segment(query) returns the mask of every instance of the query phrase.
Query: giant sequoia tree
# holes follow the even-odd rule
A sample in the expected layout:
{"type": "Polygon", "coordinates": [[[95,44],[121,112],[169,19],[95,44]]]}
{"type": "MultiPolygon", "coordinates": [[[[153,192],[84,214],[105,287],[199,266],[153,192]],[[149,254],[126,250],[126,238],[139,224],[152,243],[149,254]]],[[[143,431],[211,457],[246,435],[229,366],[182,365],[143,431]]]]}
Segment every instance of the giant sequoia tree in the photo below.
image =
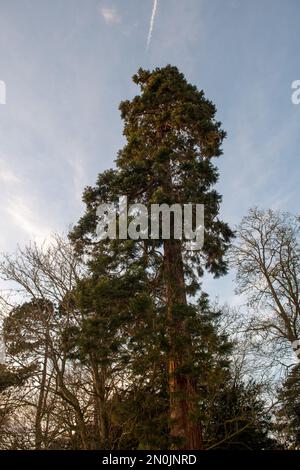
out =
{"type": "Polygon", "coordinates": [[[174,239],[174,219],[171,217],[171,238],[167,240],[161,238],[154,240],[137,240],[136,245],[141,249],[130,255],[139,258],[152,281],[158,281],[160,287],[154,287],[154,296],[158,295],[159,314],[163,317],[167,340],[167,368],[168,374],[170,434],[175,448],[198,449],[203,447],[203,440],[201,422],[197,413],[199,371],[194,368],[193,307],[187,302],[191,295],[195,295],[200,287],[200,280],[205,268],[216,277],[226,273],[227,267],[224,257],[233,233],[226,224],[218,219],[221,196],[212,188],[218,178],[218,172],[211,159],[222,154],[221,145],[225,135],[220,122],[215,120],[216,108],[195,86],[190,85],[176,67],[168,66],[151,72],[140,69],[132,79],[141,89],[141,94],[129,101],[122,102],[120,106],[127,143],[119,153],[116,162],[117,168],[99,175],[96,187],[85,189],[84,200],[87,206],[86,212],[72,232],[71,237],[78,249],[91,251],[96,259],[99,245],[95,236],[97,220],[96,210],[99,203],[117,203],[119,196],[126,195],[129,203],[143,203],[148,207],[152,204],[205,204],[205,241],[201,251],[190,251],[185,239],[174,239]]]}

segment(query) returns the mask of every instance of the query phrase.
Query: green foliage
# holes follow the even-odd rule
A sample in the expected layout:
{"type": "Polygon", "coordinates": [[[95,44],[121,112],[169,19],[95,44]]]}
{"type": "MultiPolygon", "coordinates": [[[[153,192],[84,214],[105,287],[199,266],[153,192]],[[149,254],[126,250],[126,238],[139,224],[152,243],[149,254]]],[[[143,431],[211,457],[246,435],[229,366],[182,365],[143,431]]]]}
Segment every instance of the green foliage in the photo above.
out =
{"type": "MultiPolygon", "coordinates": [[[[225,135],[220,123],[215,118],[217,108],[194,86],[190,85],[176,67],[168,66],[151,72],[140,69],[132,80],[140,86],[141,94],[120,104],[121,116],[124,122],[125,146],[119,151],[116,162],[116,169],[99,174],[95,188],[86,188],[83,198],[86,205],[86,212],[71,232],[70,237],[78,253],[87,255],[91,276],[81,284],[75,296],[78,307],[83,314],[83,321],[80,327],[70,335],[73,345],[86,353],[96,349],[98,361],[110,361],[111,368],[119,358],[126,358],[126,373],[133,383],[139,383],[139,391],[128,389],[123,397],[132,396],[133,402],[153,381],[153,371],[160,372],[160,383],[167,383],[167,361],[170,354],[176,354],[181,363],[176,370],[176,376],[182,375],[197,385],[199,394],[205,380],[204,369],[210,370],[210,359],[205,342],[209,336],[211,341],[215,333],[209,331],[205,310],[206,302],[203,295],[197,306],[180,301],[177,292],[181,281],[166,269],[165,249],[167,244],[161,237],[157,240],[107,240],[99,242],[96,236],[97,217],[96,212],[99,203],[108,203],[116,205],[120,196],[127,195],[128,204],[143,203],[149,208],[152,203],[184,204],[189,202],[205,205],[205,241],[202,251],[190,252],[184,240],[173,245],[177,258],[183,260],[181,276],[184,284],[184,295],[195,296],[200,288],[200,280],[205,268],[215,276],[225,274],[227,270],[225,255],[233,234],[228,225],[218,218],[221,197],[213,187],[218,179],[218,172],[211,162],[212,157],[218,157],[222,154],[221,145],[225,135]],[[170,316],[170,299],[165,299],[169,284],[175,295],[170,316]]],[[[163,411],[161,434],[168,428],[165,417],[168,404],[168,390],[156,390],[155,397],[164,397],[164,403],[155,406],[163,411]]],[[[142,445],[148,445],[158,435],[156,422],[156,433],[151,437],[147,432],[142,445]]],[[[201,413],[195,412],[194,420],[199,420],[201,413]]],[[[174,268],[177,262],[175,258],[171,260],[174,268]]],[[[148,404],[148,397],[144,396],[143,402],[148,404]]],[[[136,411],[137,416],[141,415],[139,407],[136,411]]]]}
{"type": "Polygon", "coordinates": [[[45,342],[46,330],[51,328],[51,322],[53,319],[54,308],[52,304],[41,299],[39,300],[36,299],[29,302],[26,302],[19,306],[13,308],[4,321],[3,330],[4,338],[7,350],[10,354],[15,355],[28,356],[32,351],[36,351],[44,348],[45,342]],[[38,334],[43,331],[42,335],[38,334]]]}
{"type": "MultiPolygon", "coordinates": [[[[227,267],[224,257],[233,234],[227,224],[217,218],[222,197],[212,188],[218,179],[218,172],[211,162],[211,158],[222,155],[221,144],[226,134],[221,128],[221,123],[215,120],[216,108],[204,95],[204,91],[198,91],[195,86],[190,85],[176,67],[168,66],[151,72],[141,69],[132,79],[141,87],[141,95],[136,96],[132,101],[125,101],[120,104],[121,115],[124,122],[124,134],[128,143],[119,151],[116,163],[118,167],[114,170],[109,170],[99,175],[95,188],[86,188],[83,198],[87,210],[69,236],[79,251],[97,250],[95,232],[97,221],[96,210],[99,203],[117,203],[119,195],[127,195],[129,204],[138,202],[148,206],[153,203],[201,203],[205,205],[205,242],[201,252],[187,252],[185,257],[190,259],[201,277],[204,267],[216,276],[226,273],[227,267]],[[171,188],[165,183],[171,178],[171,188]]],[[[161,246],[163,240],[151,240],[144,245],[161,246]]],[[[194,278],[194,283],[199,282],[199,278],[194,278]]]]}

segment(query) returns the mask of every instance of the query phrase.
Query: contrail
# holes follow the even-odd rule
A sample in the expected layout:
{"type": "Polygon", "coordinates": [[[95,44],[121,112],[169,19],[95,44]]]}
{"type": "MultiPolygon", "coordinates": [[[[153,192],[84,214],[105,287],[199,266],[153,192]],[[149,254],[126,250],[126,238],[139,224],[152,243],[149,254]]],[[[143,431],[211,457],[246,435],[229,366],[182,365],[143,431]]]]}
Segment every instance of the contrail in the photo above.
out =
{"type": "Polygon", "coordinates": [[[152,35],[154,23],[155,18],[158,4],[158,0],[154,0],[153,5],[152,13],[150,23],[149,31],[147,40],[147,44],[146,49],[148,50],[149,47],[151,42],[152,35]]]}

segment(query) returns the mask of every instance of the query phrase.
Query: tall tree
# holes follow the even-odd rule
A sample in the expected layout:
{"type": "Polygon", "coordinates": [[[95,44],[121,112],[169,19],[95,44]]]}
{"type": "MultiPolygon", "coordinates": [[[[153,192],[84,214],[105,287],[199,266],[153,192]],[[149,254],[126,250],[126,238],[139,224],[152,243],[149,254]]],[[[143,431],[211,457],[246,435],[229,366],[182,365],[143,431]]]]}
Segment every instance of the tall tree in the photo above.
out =
{"type": "Polygon", "coordinates": [[[279,361],[287,353],[291,356],[292,350],[300,358],[299,342],[300,338],[300,306],[299,302],[300,278],[299,220],[289,214],[271,210],[262,210],[254,208],[244,217],[237,231],[237,242],[233,248],[233,263],[237,270],[237,288],[238,292],[246,295],[250,307],[255,310],[248,329],[261,338],[261,347],[268,343],[272,345],[272,357],[276,350],[275,345],[279,350],[280,354],[279,361]]]}
{"type": "Polygon", "coordinates": [[[212,188],[218,178],[217,169],[211,164],[211,158],[221,156],[221,145],[225,135],[220,122],[215,120],[216,108],[196,87],[189,84],[177,68],[168,66],[151,71],[140,69],[132,79],[141,89],[141,94],[129,101],[122,102],[120,106],[127,143],[117,156],[117,168],[100,175],[95,188],[87,188],[83,196],[88,209],[70,236],[79,248],[92,243],[97,221],[96,213],[97,205],[102,202],[116,202],[119,195],[127,196],[129,203],[144,203],[149,209],[151,204],[205,204],[205,241],[201,251],[190,251],[185,239],[174,239],[174,220],[171,216],[171,236],[169,240],[162,239],[161,233],[158,240],[143,240],[148,266],[152,266],[153,255],[163,254],[158,262],[163,291],[164,312],[168,336],[168,374],[171,434],[176,448],[198,449],[203,447],[201,424],[196,418],[197,396],[197,379],[193,372],[193,342],[188,320],[190,313],[187,296],[196,294],[204,267],[216,277],[226,273],[227,267],[224,257],[232,235],[228,225],[218,219],[221,196],[212,188]]]}

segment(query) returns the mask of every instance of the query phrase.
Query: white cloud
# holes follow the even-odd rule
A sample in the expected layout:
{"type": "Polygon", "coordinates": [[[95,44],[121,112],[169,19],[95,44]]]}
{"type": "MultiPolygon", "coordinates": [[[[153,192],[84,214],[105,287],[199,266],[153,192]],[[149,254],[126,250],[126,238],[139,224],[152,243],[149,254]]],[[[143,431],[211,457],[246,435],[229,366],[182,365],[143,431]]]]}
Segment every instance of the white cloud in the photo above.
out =
{"type": "Polygon", "coordinates": [[[116,24],[121,23],[121,18],[117,11],[114,7],[101,7],[100,10],[100,12],[102,16],[107,24],[116,24]]]}

